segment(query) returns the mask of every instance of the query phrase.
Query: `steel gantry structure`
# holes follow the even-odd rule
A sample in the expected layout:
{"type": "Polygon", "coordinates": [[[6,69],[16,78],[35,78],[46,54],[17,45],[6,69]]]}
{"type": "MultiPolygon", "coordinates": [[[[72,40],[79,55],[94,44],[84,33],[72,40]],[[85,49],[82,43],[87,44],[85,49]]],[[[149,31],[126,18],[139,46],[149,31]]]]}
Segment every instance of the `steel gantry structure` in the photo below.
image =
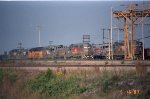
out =
{"type": "Polygon", "coordinates": [[[150,7],[144,8],[143,4],[140,5],[140,6],[137,4],[129,4],[131,5],[127,5],[127,9],[118,11],[113,11],[112,14],[113,18],[117,19],[118,20],[123,24],[124,34],[124,58],[125,60],[129,59],[133,60],[134,59],[135,51],[136,44],[135,39],[136,41],[135,35],[136,33],[135,28],[136,30],[136,25],[137,25],[141,24],[142,28],[142,32],[143,44],[143,61],[144,59],[144,35],[143,28],[144,20],[145,18],[149,18],[150,16],[150,7]]]}

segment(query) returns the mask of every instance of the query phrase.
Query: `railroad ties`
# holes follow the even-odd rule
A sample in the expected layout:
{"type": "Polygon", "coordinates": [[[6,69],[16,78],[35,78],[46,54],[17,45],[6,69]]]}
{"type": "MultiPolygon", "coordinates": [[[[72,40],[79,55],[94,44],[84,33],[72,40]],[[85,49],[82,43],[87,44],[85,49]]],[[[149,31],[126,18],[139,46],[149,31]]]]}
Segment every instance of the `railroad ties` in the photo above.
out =
{"type": "Polygon", "coordinates": [[[67,60],[59,61],[46,61],[42,60],[38,61],[39,60],[34,61],[28,60],[21,61],[17,60],[18,61],[14,61],[11,63],[12,62],[8,63],[0,63],[0,68],[9,69],[18,69],[35,70],[47,70],[49,68],[55,71],[62,70],[62,71],[65,70],[99,70],[97,71],[106,69],[109,70],[115,70],[113,69],[120,70],[122,69],[127,70],[134,70],[145,67],[149,72],[150,70],[150,61],[105,61],[107,60],[99,61],[101,60],[94,61],[96,60],[91,61],[91,60],[89,61],[85,60],[87,61],[82,60],[82,61],[67,60]]]}

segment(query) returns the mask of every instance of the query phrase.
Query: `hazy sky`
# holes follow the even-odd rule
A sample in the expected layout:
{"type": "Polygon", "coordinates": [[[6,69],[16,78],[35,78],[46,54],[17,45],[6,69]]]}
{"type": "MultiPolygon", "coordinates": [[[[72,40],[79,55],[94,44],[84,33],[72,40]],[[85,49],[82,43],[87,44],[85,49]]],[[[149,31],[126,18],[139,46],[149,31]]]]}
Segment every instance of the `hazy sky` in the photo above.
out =
{"type": "MultiPolygon", "coordinates": [[[[59,2],[61,1],[54,2],[54,1],[45,2],[39,1],[41,2],[10,2],[12,1],[6,2],[2,2],[1,0],[0,5],[0,54],[4,52],[17,47],[20,42],[23,44],[23,47],[28,48],[38,46],[38,34],[37,25],[41,26],[41,42],[42,46],[47,46],[49,43],[49,41],[53,41],[53,44],[61,44],[68,45],[74,43],[81,43],[82,41],[82,35],[85,34],[90,34],[91,36],[91,43],[102,43],[102,28],[109,28],[110,26],[110,7],[128,3],[130,2],[121,2],[123,1],[118,2],[106,1],[108,2],[100,1],[94,1],[96,2],[88,1],[85,2],[77,1],[68,2],[64,1],[59,2]]],[[[116,34],[114,34],[114,39],[116,38],[116,34]]]]}

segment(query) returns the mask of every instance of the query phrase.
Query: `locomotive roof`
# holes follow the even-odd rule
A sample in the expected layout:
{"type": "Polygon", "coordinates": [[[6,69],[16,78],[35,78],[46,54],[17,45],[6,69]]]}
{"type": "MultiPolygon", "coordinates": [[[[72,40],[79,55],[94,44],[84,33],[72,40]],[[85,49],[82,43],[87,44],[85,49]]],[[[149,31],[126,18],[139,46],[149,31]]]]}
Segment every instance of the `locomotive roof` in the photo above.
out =
{"type": "Polygon", "coordinates": [[[48,45],[50,46],[46,46],[46,48],[50,48],[59,47],[63,48],[64,47],[68,47],[64,45],[48,45]]]}
{"type": "Polygon", "coordinates": [[[79,43],[75,44],[71,44],[70,46],[79,46],[85,44],[91,45],[89,44],[91,43],[79,43]]]}
{"type": "Polygon", "coordinates": [[[34,48],[32,48],[28,51],[40,51],[44,49],[44,47],[38,47],[34,48]]]}

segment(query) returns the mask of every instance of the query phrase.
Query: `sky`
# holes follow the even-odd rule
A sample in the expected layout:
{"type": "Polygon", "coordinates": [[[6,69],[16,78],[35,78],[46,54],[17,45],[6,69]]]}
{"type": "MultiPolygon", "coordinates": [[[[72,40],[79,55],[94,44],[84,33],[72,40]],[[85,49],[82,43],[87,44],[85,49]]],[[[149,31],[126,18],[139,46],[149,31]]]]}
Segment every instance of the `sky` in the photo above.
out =
{"type": "MultiPolygon", "coordinates": [[[[6,51],[17,48],[18,44],[18,43],[22,43],[23,48],[28,48],[37,47],[38,45],[38,31],[37,26],[40,26],[41,38],[41,46],[45,46],[49,45],[49,41],[53,41],[53,44],[57,45],[61,44],[66,45],[68,45],[76,43],[82,43],[82,35],[90,35],[91,39],[90,38],[91,43],[102,44],[102,28],[110,28],[110,12],[110,8],[114,6],[118,6],[122,4],[127,4],[131,2],[132,1],[125,1],[125,2],[120,0],[116,1],[61,1],[12,1],[8,0],[10,1],[0,1],[0,54],[3,54],[5,50],[6,51]]],[[[114,40],[117,40],[117,36],[114,32],[113,36],[114,40]]],[[[150,40],[149,39],[144,42],[149,42],[150,40]]],[[[146,34],[144,35],[148,35],[148,33],[146,34]]],[[[147,32],[149,31],[148,29],[147,32]]]]}

